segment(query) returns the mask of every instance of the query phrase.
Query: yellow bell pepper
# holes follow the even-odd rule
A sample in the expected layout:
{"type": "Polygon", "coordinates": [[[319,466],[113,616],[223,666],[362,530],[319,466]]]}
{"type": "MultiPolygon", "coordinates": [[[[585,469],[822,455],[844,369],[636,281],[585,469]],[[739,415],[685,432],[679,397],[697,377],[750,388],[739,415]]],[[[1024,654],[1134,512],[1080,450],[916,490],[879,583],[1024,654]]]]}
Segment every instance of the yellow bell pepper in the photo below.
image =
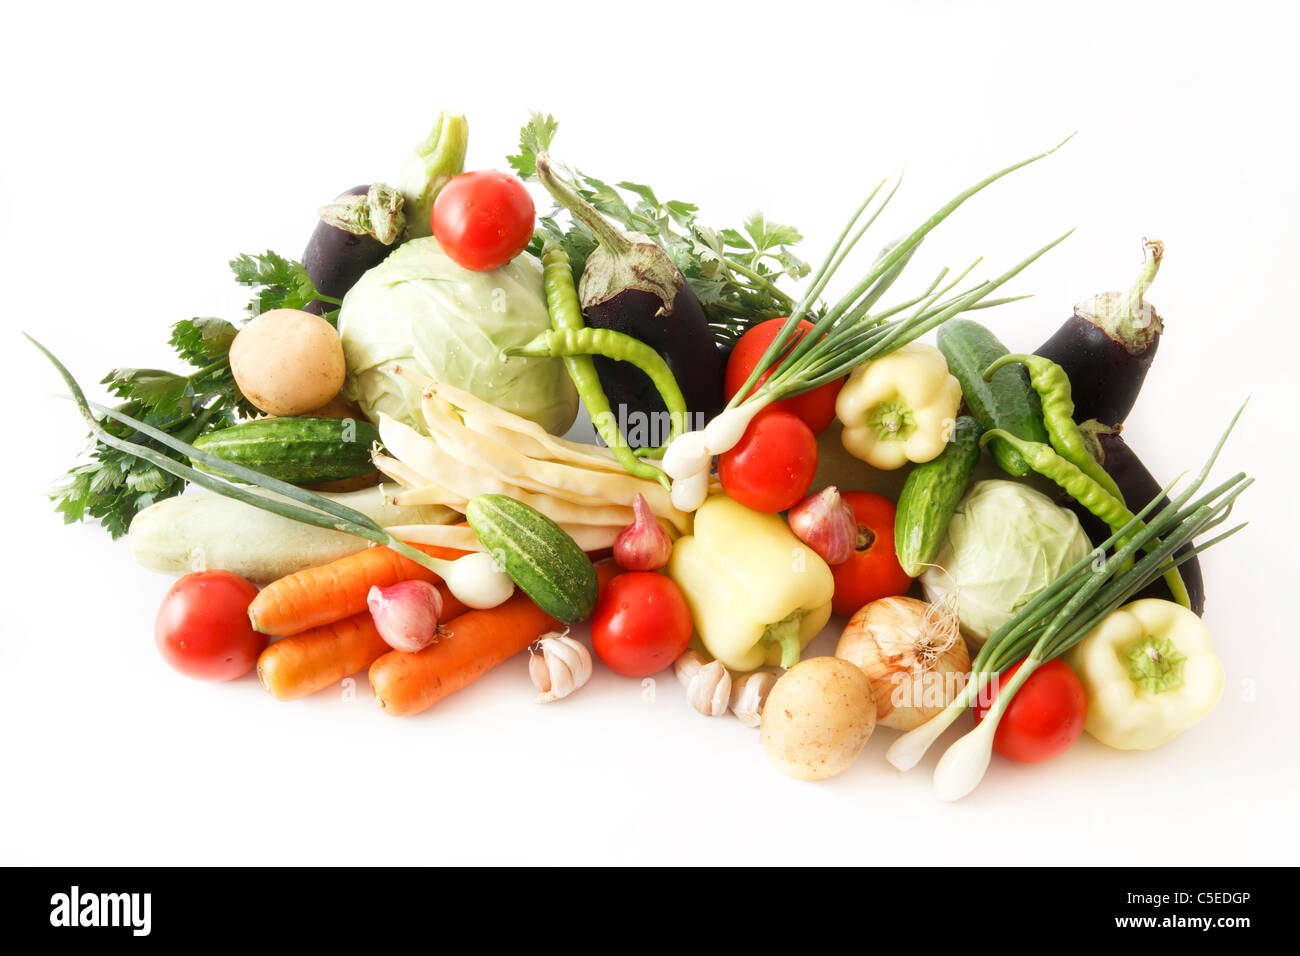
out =
{"type": "Polygon", "coordinates": [[[1224,669],[1212,649],[1209,631],[1198,616],[1174,602],[1156,599],[1142,599],[1115,610],[1069,652],[1068,661],[1081,679],[1087,695],[1086,731],[1105,745],[1119,749],[1152,749],[1164,744],[1205,717],[1219,701],[1224,685],[1224,669]]]}
{"type": "Polygon", "coordinates": [[[834,583],[827,563],[794,535],[780,516],[753,511],[720,494],[709,498],[695,514],[694,534],[677,539],[666,571],[682,591],[692,615],[698,635],[708,652],[730,670],[746,672],[767,665],[794,666],[802,650],[829,620],[834,583]]]}
{"type": "Polygon", "coordinates": [[[963,397],[959,382],[949,372],[945,358],[936,347],[914,342],[854,370],[837,396],[836,413],[844,426],[840,440],[851,455],[880,470],[894,470],[909,462],[927,462],[938,456],[945,449],[963,397]]]}

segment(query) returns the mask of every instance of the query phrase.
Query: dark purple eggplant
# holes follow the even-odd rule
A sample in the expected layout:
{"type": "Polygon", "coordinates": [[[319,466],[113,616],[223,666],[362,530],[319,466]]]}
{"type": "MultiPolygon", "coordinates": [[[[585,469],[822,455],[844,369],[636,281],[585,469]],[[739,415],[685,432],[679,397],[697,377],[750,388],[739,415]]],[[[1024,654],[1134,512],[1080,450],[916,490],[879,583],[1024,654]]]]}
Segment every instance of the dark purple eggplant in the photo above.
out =
{"type": "MultiPolygon", "coordinates": [[[[334,298],[342,298],[366,271],[382,262],[394,248],[368,232],[360,234],[340,227],[323,218],[317,224],[302,255],[302,261],[317,291],[334,298]]],[[[371,185],[363,184],[348,190],[338,196],[333,204],[325,207],[322,211],[341,207],[342,203],[352,197],[367,197],[371,190],[371,185]]],[[[304,310],[320,315],[336,307],[316,299],[304,310]]],[[[361,206],[355,199],[352,205],[361,206]]]]}
{"type": "MultiPolygon", "coordinates": [[[[559,203],[591,230],[599,246],[588,256],[578,288],[584,318],[589,327],[615,330],[638,339],[658,352],[672,371],[689,410],[696,419],[689,427],[697,427],[723,409],[723,362],[699,300],[668,253],[645,234],[623,231],[610,224],[593,206],[555,177],[544,153],[537,157],[537,176],[559,203]]],[[[617,417],[626,421],[630,415],[645,416],[648,423],[665,422],[666,410],[661,397],[647,375],[633,365],[598,356],[594,359],[599,379],[617,417]]],[[[627,436],[633,446],[656,445],[667,438],[666,427],[631,431],[627,436]]]]}
{"type": "MultiPolygon", "coordinates": [[[[1080,424],[1088,448],[1118,486],[1130,511],[1138,512],[1162,493],[1162,486],[1121,436],[1119,426],[1105,426],[1093,419],[1080,424]]],[[[1193,611],[1198,615],[1203,615],[1205,602],[1204,582],[1198,558],[1192,557],[1180,566],[1179,570],[1189,595],[1193,611]]],[[[1080,507],[1075,509],[1086,531],[1094,542],[1103,541],[1111,535],[1110,529],[1094,516],[1080,507]]],[[[1137,595],[1134,599],[1153,597],[1171,600],[1172,595],[1163,579],[1158,579],[1137,595]]],[[[1162,496],[1157,510],[1168,505],[1168,498],[1162,496]]],[[[1189,544],[1175,553],[1181,555],[1192,549],[1189,544]]]]}
{"type": "Polygon", "coordinates": [[[1164,322],[1143,296],[1157,273],[1163,256],[1163,242],[1148,239],[1144,245],[1149,256],[1135,284],[1127,293],[1104,292],[1076,306],[1073,315],[1035,352],[1061,366],[1069,377],[1076,416],[1079,420],[1092,419],[1111,425],[1121,425],[1134,405],[1157,350],[1164,322]]]}

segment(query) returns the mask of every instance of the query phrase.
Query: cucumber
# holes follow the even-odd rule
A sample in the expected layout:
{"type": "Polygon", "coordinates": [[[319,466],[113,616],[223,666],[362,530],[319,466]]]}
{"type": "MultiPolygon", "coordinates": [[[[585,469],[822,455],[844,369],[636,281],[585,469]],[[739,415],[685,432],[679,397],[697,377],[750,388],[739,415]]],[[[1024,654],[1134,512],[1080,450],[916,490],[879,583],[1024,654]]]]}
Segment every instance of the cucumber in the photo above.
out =
{"type": "Polygon", "coordinates": [[[984,430],[972,416],[962,416],[957,419],[948,445],[937,458],[914,467],[908,477],[897,503],[895,522],[895,548],[899,563],[909,576],[917,577],[938,553],[955,509],[971,483],[981,452],[979,440],[984,430]]]}
{"type": "Polygon", "coordinates": [[[593,564],[571,536],[550,519],[533,508],[505,495],[484,493],[470,500],[465,513],[470,526],[485,549],[517,585],[546,613],[563,624],[573,624],[589,616],[594,609],[598,591],[597,576],[593,564]]]}
{"type": "MultiPolygon", "coordinates": [[[[959,319],[947,322],[938,330],[937,343],[947,362],[950,372],[960,383],[967,408],[984,430],[1002,429],[1026,441],[1049,443],[1049,437],[1043,423],[1040,401],[1023,366],[1009,365],[997,371],[988,383],[983,378],[984,369],[1009,352],[988,329],[973,321],[959,319]]],[[[994,441],[991,446],[993,456],[1005,472],[1017,477],[1027,476],[1032,470],[1021,454],[1002,441],[994,441]]]]}
{"type": "Polygon", "coordinates": [[[332,418],[276,417],[246,422],[200,436],[193,443],[195,447],[221,458],[293,484],[312,485],[357,477],[375,470],[370,454],[372,445],[380,439],[377,428],[368,421],[332,418]]]}

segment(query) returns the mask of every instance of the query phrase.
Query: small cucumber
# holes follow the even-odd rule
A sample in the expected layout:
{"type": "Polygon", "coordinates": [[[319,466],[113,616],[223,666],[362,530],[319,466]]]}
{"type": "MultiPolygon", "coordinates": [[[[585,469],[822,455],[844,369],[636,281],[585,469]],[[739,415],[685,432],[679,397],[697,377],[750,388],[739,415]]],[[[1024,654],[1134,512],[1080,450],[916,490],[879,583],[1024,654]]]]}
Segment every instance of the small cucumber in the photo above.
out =
{"type": "Polygon", "coordinates": [[[470,526],[485,549],[510,577],[543,611],[563,624],[575,623],[589,616],[594,609],[598,590],[597,576],[593,564],[571,536],[550,519],[533,508],[505,495],[484,493],[470,500],[465,513],[470,526]]]}
{"type": "Polygon", "coordinates": [[[898,561],[908,576],[917,577],[938,553],[955,509],[970,484],[981,453],[979,440],[984,428],[971,416],[961,416],[956,421],[949,443],[937,458],[913,467],[898,500],[895,521],[895,545],[898,561]]]}
{"type": "Polygon", "coordinates": [[[377,428],[366,420],[331,418],[274,417],[246,422],[200,436],[193,441],[194,446],[218,457],[293,484],[313,485],[356,477],[374,471],[370,448],[380,439],[377,428]]]}
{"type": "MultiPolygon", "coordinates": [[[[990,382],[984,382],[983,373],[995,361],[1009,352],[988,329],[971,320],[958,319],[947,322],[938,330],[937,343],[947,362],[951,373],[960,383],[967,408],[984,430],[1002,429],[1026,441],[1048,443],[1049,437],[1043,423],[1040,401],[1023,366],[1007,365],[995,373],[990,382]]],[[[994,441],[991,447],[995,459],[1007,473],[1020,478],[1030,473],[1030,466],[1018,452],[1002,441],[994,441]]]]}

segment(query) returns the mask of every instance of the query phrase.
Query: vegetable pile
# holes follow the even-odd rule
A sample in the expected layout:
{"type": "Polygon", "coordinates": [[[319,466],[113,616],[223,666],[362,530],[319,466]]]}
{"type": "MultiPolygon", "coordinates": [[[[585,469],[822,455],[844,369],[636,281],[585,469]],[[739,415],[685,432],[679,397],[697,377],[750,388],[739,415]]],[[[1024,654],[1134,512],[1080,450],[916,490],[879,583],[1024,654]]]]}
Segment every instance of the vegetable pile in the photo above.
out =
{"type": "Polygon", "coordinates": [[[1199,554],[1242,528],[1224,525],[1252,478],[1209,479],[1234,420],[1191,480],[1161,485],[1121,437],[1165,328],[1146,296],[1166,251],[1153,239],[1134,286],[1088,299],[1034,353],[1010,351],[975,314],[1022,297],[1000,290],[1069,235],[1027,244],[1024,257],[979,280],[980,260],[894,293],[924,239],[985,189],[1059,149],[1060,145],[985,176],[859,264],[853,252],[901,187],[887,179],[868,192],[816,269],[794,254],[801,234],[756,212],[737,229],[705,226],[698,207],[632,182],[609,183],[554,159],[555,119],[533,113],[506,171],[465,168],[469,127],[464,117],[442,113],[390,183],[363,183],[324,201],[300,262],[271,252],[232,260],[236,281],[254,290],[246,318],[178,321],[169,339],[185,371],[117,367],[101,380],[117,405],[99,406],[42,343],[91,432],[93,447],[51,496],[67,522],[95,518],[147,568],[180,575],[158,612],[154,636],[163,659],[189,678],[226,682],[253,673],[276,701],[301,699],[366,670],[375,701],[393,717],[420,713],[526,649],[535,701],[549,704],[577,694],[600,669],[639,680],[673,669],[693,710],[753,726],[772,765],[798,780],[820,780],[848,770],[878,726],[897,732],[886,759],[906,771],[958,720],[972,726],[937,762],[935,795],[957,800],[976,788],[994,754],[1032,764],[1060,757],[1084,732],[1113,749],[1148,749],[1169,743],[1213,710],[1225,681],[1206,626],[1199,554]],[[838,300],[823,298],[842,269],[853,278],[838,300]],[[812,654],[830,622],[839,642],[812,654]],[[581,408],[591,429],[567,438],[581,408]]]}

